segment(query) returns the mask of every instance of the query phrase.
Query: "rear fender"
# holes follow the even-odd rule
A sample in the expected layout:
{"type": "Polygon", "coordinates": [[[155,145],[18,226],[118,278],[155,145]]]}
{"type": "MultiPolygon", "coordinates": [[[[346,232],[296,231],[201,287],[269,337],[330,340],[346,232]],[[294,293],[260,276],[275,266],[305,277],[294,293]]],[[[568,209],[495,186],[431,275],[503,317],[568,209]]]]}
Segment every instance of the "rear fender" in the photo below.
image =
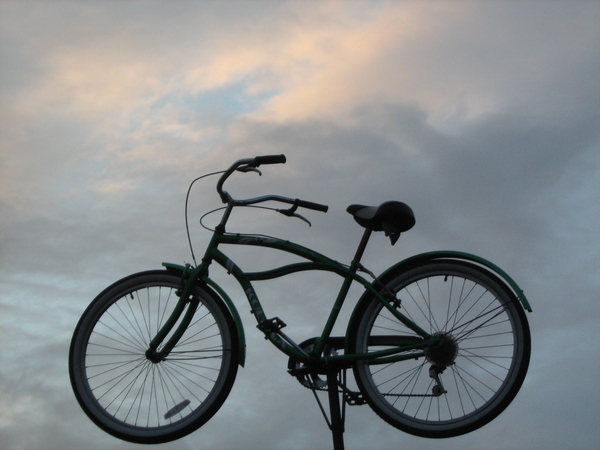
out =
{"type": "MultiPolygon", "coordinates": [[[[392,266],[380,275],[377,280],[386,285],[399,273],[405,272],[423,264],[434,261],[462,261],[478,267],[481,271],[486,271],[500,282],[504,282],[505,288],[516,296],[521,303],[524,309],[530,312],[532,311],[531,307],[523,292],[510,276],[496,265],[480,257],[467,253],[451,251],[436,251],[421,254],[408,258],[392,266]]],[[[346,344],[348,347],[355,339],[355,332],[358,328],[364,309],[373,293],[372,289],[367,289],[357,302],[348,324],[346,335],[348,338],[346,344]]],[[[374,291],[379,291],[374,282],[370,284],[374,291]]],[[[352,347],[345,349],[352,353],[352,347]]]]}
{"type": "Polygon", "coordinates": [[[397,273],[398,270],[408,270],[421,264],[432,261],[444,259],[449,260],[456,260],[474,263],[490,271],[505,282],[520,301],[522,305],[529,313],[533,311],[523,291],[507,273],[496,265],[485,259],[478,256],[462,252],[450,251],[435,251],[433,252],[423,253],[406,259],[396,264],[385,271],[379,278],[384,284],[391,273],[397,273]]]}
{"type": "MultiPolygon", "coordinates": [[[[245,363],[246,353],[246,345],[244,329],[240,316],[233,302],[221,287],[212,280],[206,276],[199,279],[199,284],[203,284],[203,288],[209,288],[215,296],[221,299],[226,305],[234,321],[238,337],[239,351],[239,365],[243,367],[245,363]]],[[[176,264],[168,263],[161,263],[167,270],[189,275],[193,269],[176,264]]]]}

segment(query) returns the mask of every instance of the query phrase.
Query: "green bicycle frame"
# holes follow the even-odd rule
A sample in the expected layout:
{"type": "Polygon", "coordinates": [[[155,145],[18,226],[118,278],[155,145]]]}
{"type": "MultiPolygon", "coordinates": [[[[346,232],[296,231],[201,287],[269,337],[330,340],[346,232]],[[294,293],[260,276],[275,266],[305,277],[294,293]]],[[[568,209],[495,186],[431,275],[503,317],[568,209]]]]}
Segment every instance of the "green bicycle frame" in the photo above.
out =
{"type": "Polygon", "coordinates": [[[476,264],[495,274],[506,283],[527,310],[532,311],[523,293],[508,275],[492,263],[476,256],[457,252],[433,252],[415,256],[397,264],[371,282],[356,273],[360,270],[366,271],[360,262],[372,231],[366,228],[354,258],[348,267],[310,249],[291,242],[273,238],[241,234],[225,234],[225,226],[234,207],[249,206],[268,201],[273,201],[293,205],[289,210],[276,210],[288,216],[295,215],[296,208],[301,207],[326,212],[327,206],[301,200],[271,195],[242,200],[236,200],[223,189],[223,182],[237,170],[244,172],[252,171],[259,172],[257,167],[263,164],[278,164],[286,162],[283,154],[239,160],[226,170],[217,183],[217,190],[222,200],[227,206],[220,223],[216,228],[201,263],[195,268],[163,263],[167,269],[181,273],[182,280],[179,300],[172,314],[151,342],[146,356],[153,361],[158,361],[167,356],[183,335],[193,318],[198,302],[192,294],[193,287],[198,285],[216,293],[225,302],[233,317],[238,335],[240,351],[240,365],[245,363],[245,338],[242,324],[235,306],[224,291],[208,277],[209,266],[214,261],[226,269],[229,274],[233,275],[244,291],[260,329],[273,344],[287,355],[304,363],[349,364],[359,360],[368,360],[370,364],[382,364],[424,356],[424,353],[407,352],[435,345],[441,338],[429,334],[404,315],[394,305],[397,300],[385,287],[387,277],[391,274],[431,260],[456,259],[476,264]],[[268,280],[303,271],[328,271],[337,274],[344,280],[321,335],[315,339],[310,355],[280,330],[286,325],[278,318],[267,318],[252,283],[256,281],[268,280]],[[389,348],[361,354],[324,355],[325,346],[334,341],[338,349],[348,350],[343,338],[331,337],[331,333],[353,281],[365,286],[365,295],[372,296],[381,303],[404,325],[415,332],[417,336],[373,336],[374,343],[389,348]],[[219,245],[246,245],[271,248],[299,256],[307,261],[258,272],[244,272],[227,256],[219,249],[219,245]]]}
{"type": "MultiPolygon", "coordinates": [[[[314,358],[281,332],[282,322],[277,319],[268,319],[252,284],[253,281],[268,280],[303,271],[328,271],[338,274],[344,280],[321,335],[314,344],[312,355],[321,355],[329,338],[351,285],[354,280],[364,286],[367,292],[378,298],[390,312],[404,324],[418,334],[422,339],[401,337],[389,338],[387,344],[396,346],[395,348],[364,354],[348,354],[327,356],[328,363],[349,363],[357,360],[368,359],[383,363],[413,358],[419,355],[400,355],[400,353],[432,345],[438,338],[432,336],[405,316],[386,299],[374,285],[358,274],[360,254],[353,260],[350,266],[346,266],[310,249],[288,241],[271,238],[239,234],[232,235],[215,232],[200,265],[193,269],[163,262],[164,267],[183,272],[187,278],[183,287],[180,300],[172,315],[150,344],[150,348],[154,353],[179,321],[179,324],[169,339],[162,347],[158,354],[165,357],[176,344],[193,318],[195,308],[191,289],[196,284],[206,284],[219,292],[223,296],[224,292],[207,277],[208,267],[214,260],[238,281],[244,292],[260,329],[271,342],[284,353],[301,361],[308,361],[314,358]],[[218,248],[220,244],[239,245],[247,245],[272,248],[296,255],[308,260],[307,262],[299,262],[260,272],[244,272],[227,256],[218,248]],[[184,314],[187,303],[191,304],[184,314]]],[[[234,317],[243,349],[244,339],[239,314],[226,295],[225,300],[234,317]]],[[[244,355],[240,361],[243,366],[244,355]]]]}

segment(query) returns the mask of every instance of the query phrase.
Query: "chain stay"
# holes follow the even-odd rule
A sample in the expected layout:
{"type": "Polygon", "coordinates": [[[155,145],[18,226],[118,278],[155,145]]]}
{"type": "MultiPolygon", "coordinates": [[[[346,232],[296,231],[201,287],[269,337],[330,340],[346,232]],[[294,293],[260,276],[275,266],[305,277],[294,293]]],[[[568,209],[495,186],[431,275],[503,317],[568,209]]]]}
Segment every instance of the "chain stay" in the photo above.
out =
{"type": "MultiPolygon", "coordinates": [[[[348,404],[352,406],[357,405],[361,405],[366,403],[363,396],[360,392],[351,390],[345,387],[340,388],[337,393],[344,394],[344,398],[348,404]]],[[[385,394],[381,394],[385,397],[438,397],[442,395],[442,393],[436,394],[398,394],[389,393],[385,394]]],[[[328,391],[327,387],[317,387],[311,381],[312,387],[308,386],[301,382],[300,384],[310,390],[315,391],[328,391]]]]}

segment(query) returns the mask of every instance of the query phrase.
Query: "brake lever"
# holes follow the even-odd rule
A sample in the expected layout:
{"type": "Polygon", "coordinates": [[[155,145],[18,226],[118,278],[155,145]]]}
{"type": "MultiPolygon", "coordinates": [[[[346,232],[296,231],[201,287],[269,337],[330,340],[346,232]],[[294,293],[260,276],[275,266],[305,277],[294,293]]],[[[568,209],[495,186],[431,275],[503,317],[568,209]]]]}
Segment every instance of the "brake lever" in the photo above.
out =
{"type": "Polygon", "coordinates": [[[301,215],[295,212],[299,206],[295,205],[288,209],[276,209],[276,211],[288,217],[295,217],[300,219],[307,223],[309,227],[313,227],[310,221],[301,215]]]}
{"type": "Polygon", "coordinates": [[[295,213],[290,217],[295,217],[300,219],[307,223],[310,226],[308,227],[312,227],[312,225],[310,221],[301,215],[296,213],[295,213]]]}
{"type": "Polygon", "coordinates": [[[250,166],[242,166],[235,169],[238,171],[246,173],[249,172],[255,172],[259,174],[259,176],[262,176],[262,172],[258,169],[254,167],[250,166]]]}

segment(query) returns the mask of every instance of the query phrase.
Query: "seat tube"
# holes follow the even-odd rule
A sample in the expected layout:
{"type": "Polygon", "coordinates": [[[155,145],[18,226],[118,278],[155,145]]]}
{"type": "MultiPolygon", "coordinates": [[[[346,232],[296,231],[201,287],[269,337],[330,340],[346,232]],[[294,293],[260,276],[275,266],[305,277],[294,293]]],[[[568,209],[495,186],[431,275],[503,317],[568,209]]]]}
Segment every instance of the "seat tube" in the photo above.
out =
{"type": "Polygon", "coordinates": [[[321,355],[325,347],[326,341],[329,337],[337,319],[342,306],[349,291],[353,278],[356,273],[372,232],[370,229],[365,229],[365,231],[357,249],[354,259],[351,264],[350,267],[351,274],[347,275],[337,297],[321,336],[314,344],[314,354],[321,355]]]}
{"type": "Polygon", "coordinates": [[[372,231],[373,230],[366,228],[363,234],[363,235],[356,252],[353,263],[358,264],[362,258],[363,255],[371,235],[372,231]]]}
{"type": "Polygon", "coordinates": [[[325,344],[331,333],[337,319],[342,306],[349,290],[351,284],[353,280],[352,276],[348,275],[345,279],[331,311],[322,334],[319,339],[315,342],[313,350],[315,354],[320,356],[325,348],[325,344]]]}

